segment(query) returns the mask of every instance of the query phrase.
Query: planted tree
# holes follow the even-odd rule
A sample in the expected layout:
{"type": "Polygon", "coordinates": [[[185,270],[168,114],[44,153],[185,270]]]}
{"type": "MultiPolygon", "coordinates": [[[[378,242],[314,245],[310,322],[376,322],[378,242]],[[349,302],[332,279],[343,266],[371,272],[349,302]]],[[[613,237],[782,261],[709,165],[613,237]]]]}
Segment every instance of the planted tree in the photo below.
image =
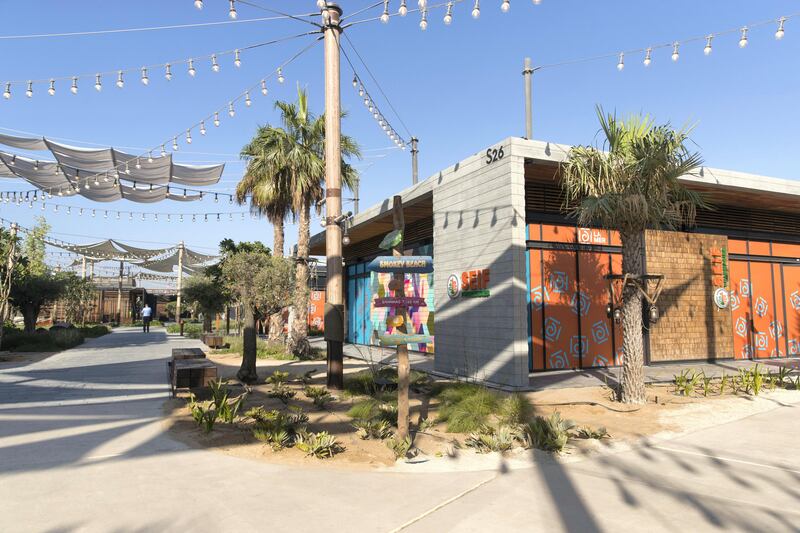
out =
{"type": "Polygon", "coordinates": [[[18,251],[17,243],[16,228],[12,228],[11,232],[7,232],[0,226],[0,349],[2,349],[2,344],[4,332],[4,327],[5,322],[9,317],[11,311],[10,292],[15,276],[18,251]]]}
{"type": "Polygon", "coordinates": [[[90,280],[81,278],[73,273],[68,273],[63,275],[64,283],[60,300],[63,302],[66,320],[74,324],[79,324],[84,327],[89,314],[92,310],[95,302],[96,290],[94,285],[90,280]]]}
{"type": "Polygon", "coordinates": [[[69,281],[66,273],[57,273],[52,275],[48,273],[40,275],[26,273],[18,277],[11,287],[10,298],[14,305],[19,309],[23,316],[25,333],[31,333],[35,332],[37,320],[43,306],[54,302],[59,299],[69,281]]]}
{"type": "Polygon", "coordinates": [[[208,275],[203,274],[190,276],[184,283],[182,289],[182,295],[190,305],[196,306],[197,310],[203,315],[203,333],[211,332],[212,328],[212,319],[215,314],[221,312],[225,309],[228,302],[229,295],[222,284],[216,281],[208,275]]]}
{"type": "MultiPolygon", "coordinates": [[[[632,116],[622,121],[612,114],[606,115],[598,106],[597,113],[604,136],[601,146],[578,146],[571,149],[562,171],[562,186],[565,193],[565,206],[581,225],[594,225],[619,231],[622,243],[623,273],[637,277],[644,274],[644,231],[649,228],[679,229],[693,224],[697,208],[705,205],[701,196],[683,186],[678,178],[696,172],[702,163],[701,157],[687,148],[689,129],[674,130],[669,124],[657,125],[648,117],[632,116]]],[[[623,367],[621,400],[626,403],[645,403],[644,379],[642,295],[634,283],[628,283],[622,293],[623,367]]]]}
{"type": "MultiPolygon", "coordinates": [[[[237,197],[242,204],[250,197],[251,209],[268,217],[274,223],[282,224],[289,213],[298,220],[298,235],[296,261],[296,279],[294,295],[295,316],[287,343],[289,351],[296,353],[308,335],[307,312],[308,299],[310,223],[312,205],[316,207],[325,196],[324,187],[325,173],[324,150],[325,129],[324,116],[317,117],[309,111],[306,92],[298,88],[298,98],[296,103],[277,101],[275,107],[281,112],[281,126],[260,126],[253,140],[242,149],[242,157],[248,160],[247,174],[237,188],[237,197]]],[[[344,134],[341,138],[342,164],[342,178],[345,186],[351,188],[357,178],[357,172],[344,159],[348,157],[360,157],[360,151],[356,142],[344,134]]]]}
{"type": "Polygon", "coordinates": [[[239,380],[246,383],[252,383],[258,380],[256,369],[256,316],[265,316],[286,305],[291,300],[293,284],[293,265],[285,259],[258,252],[241,252],[227,257],[222,267],[222,278],[228,290],[243,308],[244,321],[243,328],[243,357],[241,366],[237,374],[239,380]]]}

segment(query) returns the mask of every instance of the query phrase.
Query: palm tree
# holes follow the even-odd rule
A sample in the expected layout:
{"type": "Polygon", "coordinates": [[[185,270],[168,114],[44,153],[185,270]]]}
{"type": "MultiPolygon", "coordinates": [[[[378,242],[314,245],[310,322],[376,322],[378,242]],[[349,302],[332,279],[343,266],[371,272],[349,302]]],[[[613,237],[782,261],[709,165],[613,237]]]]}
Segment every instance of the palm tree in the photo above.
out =
{"type": "MultiPolygon", "coordinates": [[[[689,129],[674,130],[669,124],[657,125],[648,117],[634,116],[619,121],[613,113],[606,115],[599,106],[597,112],[604,136],[602,147],[580,146],[572,148],[562,170],[562,186],[565,193],[565,206],[582,226],[596,225],[619,231],[622,243],[623,273],[638,277],[644,274],[644,231],[649,228],[679,229],[694,224],[697,207],[707,207],[701,195],[686,188],[677,180],[682,176],[694,173],[703,164],[700,155],[687,150],[689,129]]],[[[642,296],[635,282],[626,285],[622,295],[623,365],[621,400],[626,403],[644,403],[646,399],[644,381],[642,296]]]]}
{"type": "MultiPolygon", "coordinates": [[[[288,213],[298,221],[296,284],[294,297],[295,317],[287,344],[288,349],[294,352],[306,337],[308,329],[307,318],[309,267],[308,262],[310,235],[311,207],[315,206],[318,214],[320,202],[324,197],[325,166],[324,157],[325,124],[323,116],[316,117],[309,111],[307,93],[298,87],[297,103],[277,101],[274,106],[281,112],[281,127],[268,125],[260,127],[255,137],[242,151],[243,156],[250,158],[248,173],[237,188],[237,196],[242,203],[249,190],[252,194],[251,207],[268,216],[272,216],[271,221],[282,223],[288,213]]],[[[342,163],[342,178],[345,186],[351,188],[357,177],[357,171],[344,160],[348,157],[360,157],[360,149],[352,138],[342,135],[341,139],[342,163]]]]}

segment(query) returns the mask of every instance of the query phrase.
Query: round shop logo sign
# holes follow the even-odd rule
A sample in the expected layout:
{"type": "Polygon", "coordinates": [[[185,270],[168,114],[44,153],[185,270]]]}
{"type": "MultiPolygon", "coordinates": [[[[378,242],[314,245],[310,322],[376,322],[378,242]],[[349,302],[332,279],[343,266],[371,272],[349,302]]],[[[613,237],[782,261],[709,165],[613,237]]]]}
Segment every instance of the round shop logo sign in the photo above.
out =
{"type": "Polygon", "coordinates": [[[461,284],[459,276],[455,274],[451,274],[448,279],[447,284],[447,292],[448,296],[452,299],[459,298],[461,291],[461,284]]]}
{"type": "Polygon", "coordinates": [[[724,288],[718,288],[714,293],[713,299],[716,306],[720,309],[725,309],[729,306],[730,302],[730,294],[728,290],[724,288]]]}

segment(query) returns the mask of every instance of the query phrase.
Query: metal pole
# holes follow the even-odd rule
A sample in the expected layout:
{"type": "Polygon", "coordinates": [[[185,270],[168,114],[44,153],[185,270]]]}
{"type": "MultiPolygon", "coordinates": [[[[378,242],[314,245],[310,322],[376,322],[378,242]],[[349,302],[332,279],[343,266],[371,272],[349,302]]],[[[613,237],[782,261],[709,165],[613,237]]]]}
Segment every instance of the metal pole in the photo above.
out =
{"type": "Polygon", "coordinates": [[[359,203],[360,197],[359,199],[360,189],[360,179],[356,176],[354,186],[354,214],[358,215],[359,211],[359,203]]]}
{"type": "Polygon", "coordinates": [[[532,76],[534,71],[530,58],[525,58],[524,63],[524,68],[523,73],[525,89],[525,101],[526,139],[533,139],[532,96],[532,76]]]}
{"type": "Polygon", "coordinates": [[[84,255],[82,258],[82,279],[86,280],[86,272],[87,274],[86,265],[86,258],[84,255]]]}
{"type": "Polygon", "coordinates": [[[121,326],[122,295],[123,273],[123,261],[120,261],[119,264],[118,291],[117,298],[117,324],[121,326]]]}
{"type": "MultiPolygon", "coordinates": [[[[182,299],[181,295],[182,287],[183,263],[184,248],[184,244],[182,240],[178,247],[178,267],[177,288],[176,311],[176,320],[179,325],[181,322],[181,307],[182,299]]],[[[182,327],[181,332],[182,334],[182,327]]]]}
{"type": "Polygon", "coordinates": [[[418,138],[412,137],[410,140],[411,145],[412,167],[412,184],[418,184],[418,138]]]}
{"type": "Polygon", "coordinates": [[[326,178],[325,182],[326,198],[326,246],[327,270],[325,319],[328,363],[327,384],[329,388],[341,390],[343,386],[343,357],[344,323],[342,264],[342,231],[337,221],[342,212],[341,147],[340,55],[340,38],[342,30],[340,23],[342,9],[335,3],[329,1],[321,11],[324,34],[325,98],[325,156],[326,178]]]}

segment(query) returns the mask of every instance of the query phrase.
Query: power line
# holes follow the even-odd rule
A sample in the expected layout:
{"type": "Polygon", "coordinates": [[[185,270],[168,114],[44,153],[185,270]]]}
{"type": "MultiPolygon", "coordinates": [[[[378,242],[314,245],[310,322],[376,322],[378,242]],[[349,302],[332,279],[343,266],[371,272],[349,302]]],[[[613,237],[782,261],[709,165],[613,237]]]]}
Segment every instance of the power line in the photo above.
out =
{"type": "Polygon", "coordinates": [[[292,16],[283,15],[277,16],[248,19],[242,19],[212,22],[148,27],[142,27],[74,32],[53,33],[18,35],[10,35],[0,36],[0,40],[11,40],[66,37],[87,36],[110,34],[142,32],[153,31],[207,27],[236,24],[259,22],[291,19],[296,17],[292,16]]]}
{"type": "MultiPolygon", "coordinates": [[[[413,135],[401,117],[376,78],[346,33],[342,33],[353,52],[354,52],[372,80],[386,101],[392,111],[405,130],[409,137],[412,137],[413,135]]],[[[355,74],[356,69],[343,47],[342,51],[348,63],[349,63],[355,74]]]]}

